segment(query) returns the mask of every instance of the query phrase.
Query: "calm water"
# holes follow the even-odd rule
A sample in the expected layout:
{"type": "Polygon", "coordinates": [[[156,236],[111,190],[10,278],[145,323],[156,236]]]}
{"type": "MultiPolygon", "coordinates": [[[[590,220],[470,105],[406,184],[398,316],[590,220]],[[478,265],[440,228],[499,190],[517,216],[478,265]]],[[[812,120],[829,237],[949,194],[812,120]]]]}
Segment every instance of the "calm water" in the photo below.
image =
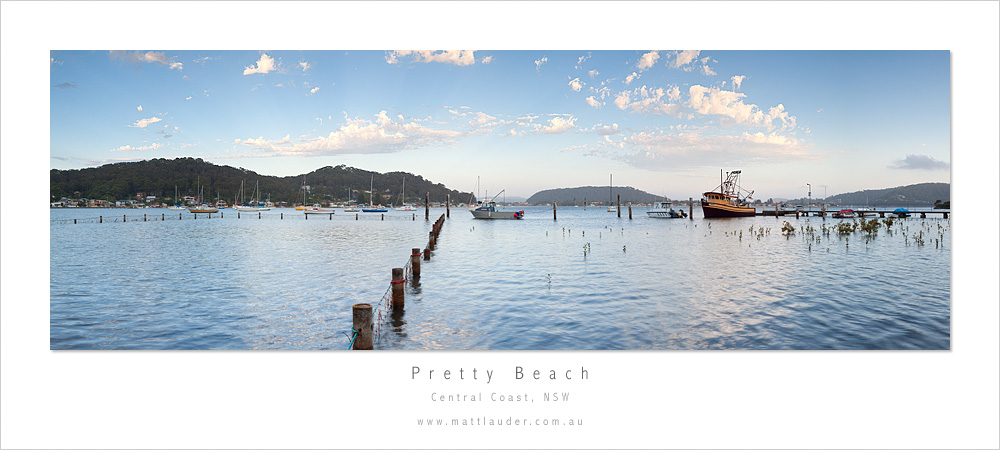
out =
{"type": "MultiPolygon", "coordinates": [[[[550,209],[529,207],[524,221],[476,221],[463,208],[452,208],[431,261],[424,261],[419,287],[407,286],[405,309],[387,318],[375,348],[388,349],[950,349],[950,221],[938,218],[897,220],[890,235],[884,225],[868,243],[860,230],[847,238],[821,232],[841,222],[837,219],[770,217],[705,220],[696,208],[693,219],[647,219],[644,208],[633,208],[633,221],[600,208],[560,208],[555,222],[550,209]],[[789,238],[780,233],[785,220],[797,229],[789,238]]],[[[52,349],[347,349],[353,303],[377,303],[388,287],[391,267],[403,267],[412,248],[424,248],[430,227],[422,212],[374,214],[302,217],[300,211],[275,209],[261,217],[228,210],[210,219],[163,209],[129,210],[59,209],[50,211],[50,345],[52,349]]],[[[445,210],[432,209],[432,221],[445,210]]]]}

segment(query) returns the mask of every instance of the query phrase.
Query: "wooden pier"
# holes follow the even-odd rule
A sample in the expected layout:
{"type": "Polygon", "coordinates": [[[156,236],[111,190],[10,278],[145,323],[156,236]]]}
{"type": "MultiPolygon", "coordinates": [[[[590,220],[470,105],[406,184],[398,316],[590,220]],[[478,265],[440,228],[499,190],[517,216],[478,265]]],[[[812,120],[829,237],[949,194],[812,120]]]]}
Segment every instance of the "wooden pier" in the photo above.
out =
{"type": "MultiPolygon", "coordinates": [[[[765,208],[764,210],[755,212],[757,216],[770,216],[774,217],[787,216],[795,216],[796,218],[809,215],[821,217],[831,216],[841,209],[833,210],[822,210],[818,211],[812,210],[800,210],[792,211],[782,210],[775,208],[769,209],[765,208]]],[[[905,213],[907,218],[912,218],[916,217],[923,218],[927,218],[927,215],[941,214],[944,219],[949,218],[951,210],[935,209],[927,210],[909,210],[905,213]]],[[[874,209],[865,211],[853,210],[857,218],[862,218],[871,217],[876,215],[880,218],[884,218],[888,215],[893,216],[898,213],[894,210],[884,210],[874,209]]]]}

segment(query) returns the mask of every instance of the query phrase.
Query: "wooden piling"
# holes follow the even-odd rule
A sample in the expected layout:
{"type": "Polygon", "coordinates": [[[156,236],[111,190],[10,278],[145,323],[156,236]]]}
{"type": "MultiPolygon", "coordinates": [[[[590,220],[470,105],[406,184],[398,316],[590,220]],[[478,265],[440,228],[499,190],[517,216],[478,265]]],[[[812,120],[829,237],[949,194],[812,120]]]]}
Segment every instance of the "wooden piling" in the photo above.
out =
{"type": "Polygon", "coordinates": [[[220,211],[220,218],[224,218],[224,212],[220,211]]]}
{"type": "Polygon", "coordinates": [[[428,249],[429,248],[430,250],[434,250],[436,242],[435,236],[433,232],[433,231],[429,233],[428,249]]]}
{"type": "Polygon", "coordinates": [[[429,192],[425,192],[425,220],[429,220],[429,192]]]}
{"type": "Polygon", "coordinates": [[[353,318],[352,332],[355,333],[352,350],[373,350],[373,337],[372,308],[371,304],[366,303],[354,304],[352,308],[353,318]]]}
{"type": "Polygon", "coordinates": [[[179,220],[182,220],[182,213],[179,213],[179,220]]]}
{"type": "Polygon", "coordinates": [[[620,198],[620,193],[617,197],[616,207],[617,213],[617,217],[620,218],[621,218],[620,198]]]}
{"type": "Polygon", "coordinates": [[[884,212],[880,212],[879,215],[880,218],[884,218],[885,217],[885,213],[884,212]]]}
{"type": "Polygon", "coordinates": [[[415,221],[415,213],[412,213],[412,220],[415,221]]]}
{"type": "Polygon", "coordinates": [[[921,213],[921,218],[926,218],[926,213],[921,212],[923,213],[921,213]]]}
{"type": "Polygon", "coordinates": [[[404,297],[405,293],[404,288],[404,268],[394,268],[391,270],[392,276],[391,286],[392,296],[392,302],[393,308],[402,308],[404,305],[404,297]]]}
{"type": "Polygon", "coordinates": [[[258,219],[262,218],[261,217],[261,212],[258,212],[258,219]]]}
{"type": "Polygon", "coordinates": [[[328,213],[328,220],[332,220],[332,216],[333,214],[332,211],[329,215],[328,213]]]}
{"type": "Polygon", "coordinates": [[[126,217],[127,216],[123,215],[123,223],[126,222],[126,217]]]}
{"type": "Polygon", "coordinates": [[[689,197],[689,220],[693,220],[693,198],[691,197],[689,197]]]}
{"type": "Polygon", "coordinates": [[[359,213],[358,215],[356,212],[356,220],[358,220],[359,213]]]}
{"type": "Polygon", "coordinates": [[[629,203],[628,208],[628,217],[630,221],[632,218],[632,212],[631,203],[629,203]]]}
{"type": "Polygon", "coordinates": [[[161,213],[161,221],[165,221],[165,213],[161,213]]]}
{"type": "Polygon", "coordinates": [[[384,214],[381,214],[381,220],[384,221],[384,214]]]}
{"type": "Polygon", "coordinates": [[[796,219],[799,219],[800,217],[800,213],[797,209],[796,211],[796,219]]]}
{"type": "Polygon", "coordinates": [[[74,219],[74,224],[77,224],[77,219],[74,219]]]}
{"type": "Polygon", "coordinates": [[[278,220],[283,220],[283,213],[284,212],[280,213],[280,219],[278,220]]]}
{"type": "Polygon", "coordinates": [[[447,218],[450,218],[450,194],[446,194],[446,212],[445,214],[447,218]]]}
{"type": "Polygon", "coordinates": [[[556,220],[557,220],[557,203],[555,202],[553,202],[553,219],[556,220]]]}
{"type": "Polygon", "coordinates": [[[238,220],[240,218],[240,214],[238,211],[238,220]]]}
{"type": "Polygon", "coordinates": [[[425,247],[423,251],[423,260],[430,260],[431,257],[431,253],[429,248],[425,247]]]}
{"type": "Polygon", "coordinates": [[[304,220],[308,220],[309,214],[304,214],[304,220]]]}
{"type": "Polygon", "coordinates": [[[418,248],[412,248],[411,252],[410,263],[412,278],[417,280],[420,276],[420,262],[421,250],[418,248]]]}
{"type": "Polygon", "coordinates": [[[943,217],[944,219],[948,219],[948,217],[949,213],[947,212],[943,212],[943,217]]]}
{"type": "Polygon", "coordinates": [[[147,221],[146,214],[143,214],[143,221],[145,222],[147,221]]]}
{"type": "Polygon", "coordinates": [[[103,223],[103,217],[101,216],[99,216],[99,223],[103,223]]]}

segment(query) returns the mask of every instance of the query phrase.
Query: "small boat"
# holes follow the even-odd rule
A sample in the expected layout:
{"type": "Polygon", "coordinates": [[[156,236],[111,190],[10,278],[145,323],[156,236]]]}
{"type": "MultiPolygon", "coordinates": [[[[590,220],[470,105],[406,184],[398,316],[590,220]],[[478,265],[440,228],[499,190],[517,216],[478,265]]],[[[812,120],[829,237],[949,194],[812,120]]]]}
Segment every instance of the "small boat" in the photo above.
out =
{"type": "MultiPolygon", "coordinates": [[[[217,213],[219,209],[207,203],[201,203],[200,205],[188,208],[189,212],[197,214],[202,213],[217,213]]],[[[204,187],[200,185],[200,176],[199,179],[198,198],[199,202],[202,199],[204,187]]]]}
{"type": "Polygon", "coordinates": [[[739,186],[740,169],[729,173],[723,182],[720,170],[720,184],[716,191],[705,192],[701,201],[704,218],[739,217],[752,217],[756,215],[756,211],[748,202],[754,191],[746,191],[739,186]],[[741,197],[741,191],[748,193],[741,197]]]}
{"type": "Polygon", "coordinates": [[[861,207],[857,209],[856,208],[855,213],[860,217],[873,216],[876,214],[872,208],[866,207],[861,207]]]}
{"type": "Polygon", "coordinates": [[[306,207],[302,210],[304,214],[308,215],[311,214],[334,214],[335,210],[332,208],[325,208],[318,204],[314,204],[313,206],[306,207]]]}
{"type": "Polygon", "coordinates": [[[524,215],[524,211],[502,211],[498,209],[495,200],[496,197],[505,192],[503,190],[491,200],[487,201],[479,201],[474,207],[470,207],[470,213],[477,219],[522,219],[524,215]]]}
{"type": "Polygon", "coordinates": [[[839,212],[831,214],[833,218],[856,218],[857,216],[853,209],[841,209],[839,212]]]}
{"type": "Polygon", "coordinates": [[[175,187],[175,195],[174,197],[175,205],[167,207],[169,208],[167,209],[174,210],[183,210],[188,209],[177,202],[178,195],[178,191],[176,185],[175,187]]]}
{"type": "Polygon", "coordinates": [[[654,208],[647,211],[648,216],[652,218],[682,218],[687,217],[687,213],[680,209],[674,209],[671,202],[657,202],[654,207],[654,208]]]}
{"type": "Polygon", "coordinates": [[[372,175],[370,190],[370,204],[366,207],[361,208],[361,212],[380,213],[388,212],[388,208],[381,205],[375,205],[374,202],[375,192],[373,188],[373,183],[374,175],[372,175]]]}
{"type": "MultiPolygon", "coordinates": [[[[249,204],[245,202],[241,205],[236,205],[235,208],[237,211],[246,212],[252,212],[269,211],[271,208],[264,206],[260,206],[260,201],[258,200],[259,194],[259,181],[258,181],[253,195],[250,203],[249,204]]],[[[243,184],[241,181],[241,186],[240,190],[241,200],[242,202],[243,188],[243,184]]]]}
{"type": "Polygon", "coordinates": [[[401,206],[394,209],[397,211],[416,211],[416,209],[413,205],[405,203],[405,176],[402,181],[402,187],[401,191],[400,200],[401,206]]]}
{"type": "Polygon", "coordinates": [[[908,209],[902,208],[898,208],[893,211],[894,215],[899,218],[904,218],[908,217],[909,212],[908,209]]]}

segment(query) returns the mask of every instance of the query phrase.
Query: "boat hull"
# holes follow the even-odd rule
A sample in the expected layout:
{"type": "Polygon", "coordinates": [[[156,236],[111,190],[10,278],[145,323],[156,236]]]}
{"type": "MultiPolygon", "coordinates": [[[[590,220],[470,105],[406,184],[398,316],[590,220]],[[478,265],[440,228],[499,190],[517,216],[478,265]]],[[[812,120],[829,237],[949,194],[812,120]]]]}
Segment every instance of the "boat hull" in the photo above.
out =
{"type": "Polygon", "coordinates": [[[651,218],[681,218],[685,217],[682,214],[675,211],[647,211],[648,216],[651,218]]]}
{"type": "Polygon", "coordinates": [[[306,209],[302,211],[305,214],[333,214],[336,212],[332,209],[306,209]]]}
{"type": "Polygon", "coordinates": [[[476,211],[474,210],[470,211],[475,219],[520,219],[523,217],[523,213],[516,211],[476,211]]]}
{"type": "Polygon", "coordinates": [[[702,209],[705,218],[747,217],[752,217],[756,215],[756,212],[754,208],[742,207],[720,204],[712,204],[702,200],[702,209]]]}

